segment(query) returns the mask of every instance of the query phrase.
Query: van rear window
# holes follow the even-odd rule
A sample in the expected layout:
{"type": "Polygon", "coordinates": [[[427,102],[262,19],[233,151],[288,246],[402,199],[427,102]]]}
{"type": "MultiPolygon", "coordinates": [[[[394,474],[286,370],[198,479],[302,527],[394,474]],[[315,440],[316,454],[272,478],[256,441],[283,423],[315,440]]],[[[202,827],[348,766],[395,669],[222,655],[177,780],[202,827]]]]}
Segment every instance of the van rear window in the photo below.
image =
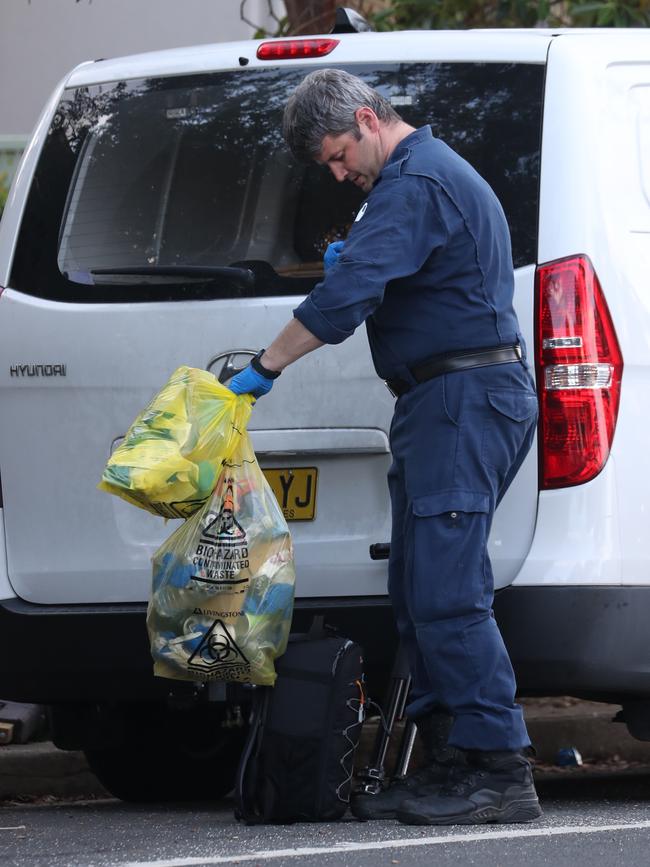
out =
{"type": "MultiPolygon", "coordinates": [[[[298,295],[307,292],[322,275],[322,256],[328,242],[345,237],[364,194],[350,184],[338,184],[325,167],[298,165],[281,139],[281,113],[288,96],[310,68],[267,68],[121,82],[66,91],[53,120],[33,180],[19,236],[10,285],[27,293],[54,299],[87,302],[173,300],[247,296],[298,295]],[[222,266],[247,267],[256,275],[252,285],[219,274],[222,266]]],[[[384,94],[408,123],[417,127],[430,123],[433,132],[461,154],[485,177],[500,198],[510,225],[515,267],[535,262],[544,66],[529,64],[407,63],[348,66],[384,94]]]]}

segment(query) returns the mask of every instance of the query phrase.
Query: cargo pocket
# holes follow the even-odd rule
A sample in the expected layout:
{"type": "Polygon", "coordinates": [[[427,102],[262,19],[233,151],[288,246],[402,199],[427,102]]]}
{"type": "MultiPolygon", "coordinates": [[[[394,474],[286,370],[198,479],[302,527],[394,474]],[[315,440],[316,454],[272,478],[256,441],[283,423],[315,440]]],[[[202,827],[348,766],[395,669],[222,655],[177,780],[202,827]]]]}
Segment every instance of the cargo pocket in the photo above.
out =
{"type": "Polygon", "coordinates": [[[416,497],[412,500],[410,541],[408,562],[411,616],[416,625],[449,618],[466,616],[488,607],[492,596],[491,570],[486,569],[487,541],[490,507],[490,498],[487,493],[455,489],[450,489],[416,497]]]}
{"type": "Polygon", "coordinates": [[[482,462],[505,475],[515,462],[531,428],[537,419],[538,405],[536,394],[523,389],[489,389],[486,394],[490,406],[482,435],[482,462]]]}
{"type": "Polygon", "coordinates": [[[480,512],[487,512],[489,508],[489,497],[487,493],[476,492],[459,489],[449,489],[413,498],[413,514],[418,517],[431,517],[449,514],[480,512]]]}

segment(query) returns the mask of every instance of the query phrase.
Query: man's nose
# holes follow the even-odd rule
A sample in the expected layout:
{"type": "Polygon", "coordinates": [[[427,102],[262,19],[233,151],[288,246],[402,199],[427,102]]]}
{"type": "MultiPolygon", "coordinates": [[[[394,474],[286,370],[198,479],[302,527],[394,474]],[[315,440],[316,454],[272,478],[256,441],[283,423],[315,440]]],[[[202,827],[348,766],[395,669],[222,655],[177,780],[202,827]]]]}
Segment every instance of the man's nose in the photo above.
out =
{"type": "Polygon", "coordinates": [[[344,181],[348,173],[346,169],[340,164],[336,163],[330,164],[330,169],[333,175],[338,182],[344,181]]]}

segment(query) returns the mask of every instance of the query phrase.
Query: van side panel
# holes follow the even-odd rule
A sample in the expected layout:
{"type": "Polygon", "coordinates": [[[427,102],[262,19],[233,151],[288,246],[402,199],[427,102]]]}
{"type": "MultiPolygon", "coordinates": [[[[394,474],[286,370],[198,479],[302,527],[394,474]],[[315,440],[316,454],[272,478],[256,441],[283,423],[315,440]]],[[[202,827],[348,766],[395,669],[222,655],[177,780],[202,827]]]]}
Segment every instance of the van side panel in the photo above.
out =
{"type": "Polygon", "coordinates": [[[650,44],[643,34],[592,34],[589,39],[559,37],[553,40],[548,57],[543,130],[540,202],[539,262],[545,263],[571,255],[586,254],[592,260],[607,300],[625,360],[618,422],[610,458],[601,476],[586,485],[541,493],[535,542],[516,584],[541,584],[648,583],[650,566],[647,544],[647,513],[649,508],[650,456],[647,446],[647,408],[650,404],[650,306],[647,283],[650,266],[650,199],[647,195],[647,145],[642,157],[642,138],[647,135],[650,74],[650,44]]]}
{"type": "Polygon", "coordinates": [[[612,291],[607,296],[616,321],[625,361],[618,426],[614,443],[617,473],[617,505],[621,535],[621,583],[647,585],[650,580],[650,551],[648,547],[648,521],[650,514],[650,451],[648,447],[650,394],[650,47],[646,40],[645,63],[633,62],[640,56],[626,51],[626,60],[618,55],[608,64],[605,77],[606,113],[611,119],[607,136],[603,138],[603,150],[601,164],[605,222],[608,243],[612,251],[611,266],[612,291]]]}

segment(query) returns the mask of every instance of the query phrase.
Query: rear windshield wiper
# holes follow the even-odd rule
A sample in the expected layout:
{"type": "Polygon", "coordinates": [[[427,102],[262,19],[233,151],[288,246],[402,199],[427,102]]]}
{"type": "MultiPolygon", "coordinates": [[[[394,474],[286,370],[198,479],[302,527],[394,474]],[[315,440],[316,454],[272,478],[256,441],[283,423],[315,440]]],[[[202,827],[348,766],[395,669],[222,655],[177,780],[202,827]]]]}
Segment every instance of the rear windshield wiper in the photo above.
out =
{"type": "MultiPolygon", "coordinates": [[[[255,278],[251,269],[242,267],[218,266],[143,266],[139,267],[107,268],[91,269],[89,273],[90,277],[113,276],[129,276],[151,278],[161,277],[166,278],[175,278],[178,283],[181,278],[189,278],[201,281],[205,281],[227,283],[238,288],[249,289],[254,286],[255,278]]],[[[146,279],[147,284],[156,283],[155,279],[146,279]]],[[[163,284],[169,285],[169,280],[163,280],[163,284]]]]}

